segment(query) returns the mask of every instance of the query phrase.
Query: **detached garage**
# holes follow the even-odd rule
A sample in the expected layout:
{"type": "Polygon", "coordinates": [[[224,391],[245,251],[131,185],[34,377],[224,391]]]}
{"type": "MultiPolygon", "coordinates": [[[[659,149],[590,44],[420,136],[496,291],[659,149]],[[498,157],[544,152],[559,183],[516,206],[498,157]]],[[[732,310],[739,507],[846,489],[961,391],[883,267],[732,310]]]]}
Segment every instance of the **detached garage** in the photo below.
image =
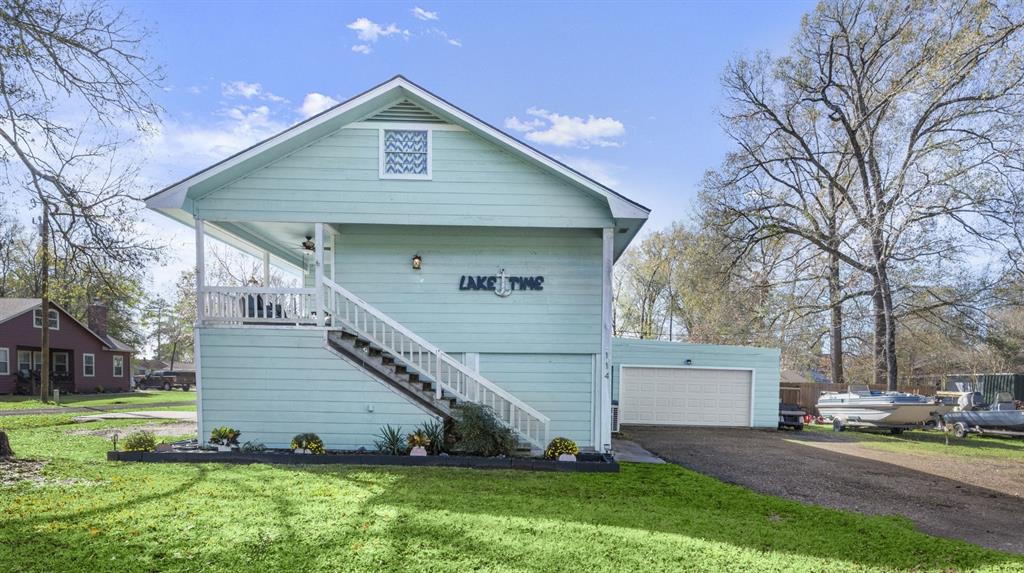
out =
{"type": "Polygon", "coordinates": [[[689,344],[676,342],[626,339],[613,339],[612,352],[613,374],[613,403],[617,404],[614,417],[616,424],[752,427],[776,427],[778,419],[780,353],[779,349],[734,346],[689,344]]]}

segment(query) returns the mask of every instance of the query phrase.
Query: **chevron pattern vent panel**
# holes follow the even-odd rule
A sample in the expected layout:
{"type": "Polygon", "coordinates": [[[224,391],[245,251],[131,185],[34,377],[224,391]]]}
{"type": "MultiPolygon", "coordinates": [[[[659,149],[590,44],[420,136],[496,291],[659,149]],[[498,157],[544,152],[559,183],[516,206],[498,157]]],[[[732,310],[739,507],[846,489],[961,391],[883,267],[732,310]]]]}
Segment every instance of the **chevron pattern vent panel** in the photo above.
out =
{"type": "Polygon", "coordinates": [[[428,175],[428,132],[416,130],[384,130],[384,173],[392,175],[428,175]]]}

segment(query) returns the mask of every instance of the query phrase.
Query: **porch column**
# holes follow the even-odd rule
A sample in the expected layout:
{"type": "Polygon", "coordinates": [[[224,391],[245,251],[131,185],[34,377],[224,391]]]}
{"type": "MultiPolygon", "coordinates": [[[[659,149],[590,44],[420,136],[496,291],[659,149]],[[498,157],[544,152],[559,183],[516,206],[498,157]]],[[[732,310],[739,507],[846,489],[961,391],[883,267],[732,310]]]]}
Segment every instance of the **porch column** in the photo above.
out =
{"type": "Polygon", "coordinates": [[[315,223],[315,283],[316,295],[317,317],[317,326],[324,326],[325,305],[324,302],[324,231],[322,223],[315,223]]]}
{"type": "Polygon", "coordinates": [[[267,289],[270,285],[270,255],[269,251],[263,250],[263,287],[267,289]]]}
{"type": "Polygon", "coordinates": [[[195,222],[196,268],[196,313],[197,323],[203,323],[205,312],[204,306],[205,268],[205,249],[204,242],[205,228],[203,219],[196,218],[195,222]]]}
{"type": "Polygon", "coordinates": [[[603,228],[602,233],[602,325],[600,367],[600,410],[599,414],[600,426],[600,433],[594,444],[597,451],[609,451],[611,447],[611,377],[612,307],[613,296],[612,289],[612,280],[614,249],[614,228],[603,228]]]}

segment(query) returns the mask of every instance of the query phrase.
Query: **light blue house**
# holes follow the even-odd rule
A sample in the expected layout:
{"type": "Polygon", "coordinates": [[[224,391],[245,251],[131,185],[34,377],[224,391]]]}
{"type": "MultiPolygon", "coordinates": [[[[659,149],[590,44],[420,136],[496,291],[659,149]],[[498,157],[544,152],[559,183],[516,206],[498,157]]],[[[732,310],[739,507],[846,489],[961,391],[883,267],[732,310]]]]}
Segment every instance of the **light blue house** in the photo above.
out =
{"type": "Polygon", "coordinates": [[[607,451],[612,440],[611,267],[645,222],[649,210],[498,130],[400,76],[394,78],[149,197],[146,206],[196,229],[198,299],[196,349],[200,437],[218,425],[229,425],[272,447],[286,447],[294,434],[315,431],[333,450],[370,447],[382,424],[412,428],[427,419],[447,416],[457,401],[484,403],[524,441],[541,448],[553,436],[567,436],[587,448],[607,451]],[[264,284],[240,288],[206,284],[204,237],[209,235],[264,259],[264,284]],[[270,266],[296,268],[304,277],[302,288],[267,287],[270,266]]]}

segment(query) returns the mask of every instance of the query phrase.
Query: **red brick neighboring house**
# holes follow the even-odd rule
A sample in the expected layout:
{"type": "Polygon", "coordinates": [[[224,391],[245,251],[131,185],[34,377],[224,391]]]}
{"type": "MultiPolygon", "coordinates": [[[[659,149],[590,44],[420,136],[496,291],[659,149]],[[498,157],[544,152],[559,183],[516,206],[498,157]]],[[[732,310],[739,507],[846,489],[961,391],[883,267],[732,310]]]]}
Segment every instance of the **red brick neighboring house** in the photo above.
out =
{"type": "Polygon", "coordinates": [[[41,362],[40,344],[41,328],[47,322],[50,329],[50,360],[52,379],[62,381],[54,386],[64,391],[83,392],[95,392],[99,387],[106,391],[126,391],[130,390],[132,348],[107,334],[107,307],[97,301],[87,308],[88,325],[82,324],[57,305],[51,303],[50,320],[44,321],[41,315],[41,299],[0,298],[0,394],[15,393],[20,372],[23,381],[34,373],[37,378],[41,362]]]}

